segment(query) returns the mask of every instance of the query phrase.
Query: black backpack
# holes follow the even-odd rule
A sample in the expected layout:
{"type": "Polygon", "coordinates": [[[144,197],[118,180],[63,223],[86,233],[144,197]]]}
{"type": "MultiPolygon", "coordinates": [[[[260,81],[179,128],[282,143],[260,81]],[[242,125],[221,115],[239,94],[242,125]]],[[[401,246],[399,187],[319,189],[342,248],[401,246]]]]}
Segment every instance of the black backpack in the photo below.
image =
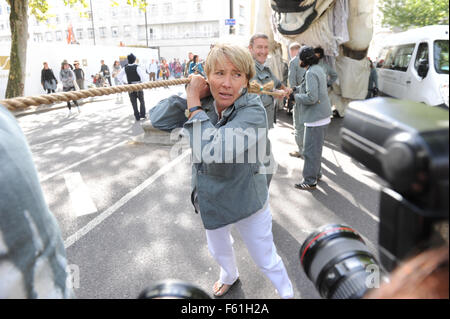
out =
{"type": "Polygon", "coordinates": [[[277,26],[279,32],[284,35],[295,35],[300,34],[307,30],[312,22],[317,16],[317,12],[315,9],[317,1],[315,0],[311,5],[302,6],[302,2],[305,0],[271,0],[271,6],[274,11],[274,20],[277,26]],[[282,13],[290,13],[303,12],[312,8],[314,8],[313,12],[305,19],[305,23],[296,30],[285,30],[280,22],[282,13]]]}

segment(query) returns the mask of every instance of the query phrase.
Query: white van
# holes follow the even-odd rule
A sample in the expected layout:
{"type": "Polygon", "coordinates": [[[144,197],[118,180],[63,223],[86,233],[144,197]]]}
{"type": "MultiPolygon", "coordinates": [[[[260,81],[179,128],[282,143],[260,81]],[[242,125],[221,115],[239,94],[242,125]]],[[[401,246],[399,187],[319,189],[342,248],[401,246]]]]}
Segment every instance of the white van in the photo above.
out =
{"type": "Polygon", "coordinates": [[[429,26],[391,35],[385,41],[385,43],[378,56],[377,70],[378,76],[378,88],[381,94],[401,99],[411,100],[428,104],[434,106],[438,105],[448,107],[449,105],[449,26],[429,26]]]}

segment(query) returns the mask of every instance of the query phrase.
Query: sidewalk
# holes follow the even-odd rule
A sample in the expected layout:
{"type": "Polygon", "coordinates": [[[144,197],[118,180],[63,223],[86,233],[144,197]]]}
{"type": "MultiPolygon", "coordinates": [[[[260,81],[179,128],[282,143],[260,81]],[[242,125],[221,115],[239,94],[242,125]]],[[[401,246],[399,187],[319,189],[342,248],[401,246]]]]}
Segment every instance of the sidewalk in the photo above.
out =
{"type": "MultiPolygon", "coordinates": [[[[20,117],[35,114],[47,112],[55,110],[62,109],[67,107],[67,102],[59,102],[61,103],[56,103],[48,105],[44,105],[34,106],[28,108],[24,110],[20,110],[13,113],[16,118],[20,117]]],[[[86,104],[96,102],[101,102],[110,100],[115,99],[115,94],[110,94],[112,95],[107,95],[95,97],[86,98],[78,100],[79,106],[86,104]]]]}

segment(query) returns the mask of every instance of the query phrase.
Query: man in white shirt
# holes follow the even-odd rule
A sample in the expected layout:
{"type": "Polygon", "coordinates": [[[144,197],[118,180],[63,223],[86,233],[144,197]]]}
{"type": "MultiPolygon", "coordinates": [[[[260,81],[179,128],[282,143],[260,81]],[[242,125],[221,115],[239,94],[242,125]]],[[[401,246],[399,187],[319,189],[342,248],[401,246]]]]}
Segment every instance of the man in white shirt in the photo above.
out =
{"type": "MultiPolygon", "coordinates": [[[[126,75],[126,83],[131,84],[141,83],[146,77],[146,73],[139,65],[135,64],[136,58],[132,53],[127,57],[128,61],[128,65],[125,66],[117,76],[119,82],[124,84],[124,79],[126,75]]],[[[146,118],[146,111],[145,107],[144,94],[142,90],[140,91],[129,92],[130,99],[133,109],[136,122],[146,118]],[[140,108],[138,111],[137,102],[138,98],[140,103],[140,108]]]]}
{"type": "Polygon", "coordinates": [[[154,59],[153,58],[150,64],[149,64],[147,72],[149,73],[149,77],[150,81],[156,81],[157,65],[154,59]]]}

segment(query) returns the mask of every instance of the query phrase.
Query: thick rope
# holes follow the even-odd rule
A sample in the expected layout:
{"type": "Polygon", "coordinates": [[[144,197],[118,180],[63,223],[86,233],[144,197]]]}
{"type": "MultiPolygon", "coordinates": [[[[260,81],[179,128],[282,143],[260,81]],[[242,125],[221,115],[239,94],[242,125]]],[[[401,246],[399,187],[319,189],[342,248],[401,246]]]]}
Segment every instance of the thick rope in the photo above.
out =
{"type": "MultiPolygon", "coordinates": [[[[134,84],[116,86],[108,87],[94,88],[83,90],[57,93],[27,97],[22,97],[0,100],[0,104],[6,106],[9,110],[14,111],[27,108],[31,106],[38,106],[44,104],[48,105],[59,102],[63,102],[98,96],[108,95],[125,92],[139,91],[145,89],[149,89],[163,87],[186,84],[190,82],[189,77],[184,79],[180,79],[156,81],[134,84]]],[[[257,87],[254,82],[252,85],[249,89],[250,94],[251,93],[271,95],[280,97],[284,95],[283,93],[275,91],[273,92],[265,91],[263,86],[257,87]]]]}

